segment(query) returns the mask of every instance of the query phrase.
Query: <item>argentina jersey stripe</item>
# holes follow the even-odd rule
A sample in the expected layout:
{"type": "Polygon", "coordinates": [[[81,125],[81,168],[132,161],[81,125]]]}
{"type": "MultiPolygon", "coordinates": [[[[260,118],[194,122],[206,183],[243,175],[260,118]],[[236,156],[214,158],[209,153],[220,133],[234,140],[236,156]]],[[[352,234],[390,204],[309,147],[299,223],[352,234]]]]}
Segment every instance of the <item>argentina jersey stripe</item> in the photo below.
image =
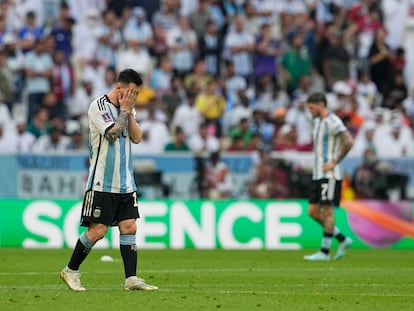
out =
{"type": "MultiPolygon", "coordinates": [[[[107,146],[108,144],[105,163],[105,171],[104,176],[103,189],[101,189],[105,192],[112,192],[113,190],[114,178],[114,171],[119,168],[117,166],[116,168],[117,148],[118,140],[116,140],[116,141],[112,143],[108,141],[107,142],[107,146]]],[[[115,116],[113,111],[112,111],[111,107],[107,107],[110,115],[113,120],[115,120],[115,116]]]]}
{"type": "Polygon", "coordinates": [[[331,113],[323,119],[314,119],[314,129],[313,133],[314,139],[314,151],[315,155],[313,173],[313,179],[316,180],[326,178],[330,179],[332,178],[338,180],[342,179],[343,173],[342,164],[337,164],[334,169],[326,172],[323,169],[324,165],[335,160],[339,150],[340,139],[339,137],[342,132],[346,130],[341,120],[334,114],[331,113]]]}
{"type": "Polygon", "coordinates": [[[101,189],[105,192],[111,192],[112,190],[114,179],[114,175],[116,156],[116,150],[115,146],[116,142],[112,143],[107,142],[107,150],[104,169],[103,182],[103,189],[101,189]]]}
{"type": "Polygon", "coordinates": [[[120,149],[120,189],[126,189],[127,187],[126,181],[127,177],[127,168],[126,149],[126,139],[122,134],[119,139],[120,149]]]}
{"type": "Polygon", "coordinates": [[[133,175],[133,168],[131,156],[131,143],[127,128],[114,142],[110,142],[105,138],[105,134],[114,124],[119,115],[120,109],[114,106],[109,100],[108,96],[102,96],[91,103],[88,113],[90,129],[90,145],[91,149],[90,156],[91,163],[88,177],[87,189],[104,192],[119,193],[129,193],[136,191],[136,187],[133,175]]]}
{"type": "MultiPolygon", "coordinates": [[[[328,162],[329,158],[329,133],[327,121],[326,123],[325,120],[322,123],[322,147],[321,145],[322,151],[322,158],[323,156],[321,167],[323,167],[323,164],[328,162]]],[[[327,177],[325,172],[322,173],[324,178],[327,177]]]]}
{"type": "Polygon", "coordinates": [[[134,171],[133,166],[133,160],[131,150],[131,144],[128,145],[130,146],[125,146],[128,148],[127,159],[128,170],[127,171],[127,180],[130,180],[131,184],[131,187],[136,190],[137,189],[134,176],[130,173],[134,171]]]}

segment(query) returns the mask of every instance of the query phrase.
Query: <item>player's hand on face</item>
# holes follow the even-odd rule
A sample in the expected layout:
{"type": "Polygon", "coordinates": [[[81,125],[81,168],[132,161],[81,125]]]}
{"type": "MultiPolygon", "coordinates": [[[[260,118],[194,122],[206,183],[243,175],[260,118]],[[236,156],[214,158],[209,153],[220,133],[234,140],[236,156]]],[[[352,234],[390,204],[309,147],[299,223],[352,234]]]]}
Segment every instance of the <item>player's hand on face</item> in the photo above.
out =
{"type": "Polygon", "coordinates": [[[119,99],[120,109],[130,111],[134,108],[138,94],[138,90],[137,90],[130,88],[126,88],[128,89],[124,89],[119,92],[119,99]]]}

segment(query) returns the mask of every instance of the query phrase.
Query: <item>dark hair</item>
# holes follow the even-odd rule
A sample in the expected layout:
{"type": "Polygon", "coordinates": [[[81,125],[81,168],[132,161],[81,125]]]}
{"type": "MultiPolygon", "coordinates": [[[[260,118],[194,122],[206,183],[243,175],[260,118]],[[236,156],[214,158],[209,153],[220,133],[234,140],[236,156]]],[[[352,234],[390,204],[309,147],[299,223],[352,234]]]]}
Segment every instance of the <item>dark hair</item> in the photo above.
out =
{"type": "Polygon", "coordinates": [[[36,13],[33,11],[28,11],[26,14],[26,18],[36,18],[36,13]]]}
{"type": "Polygon", "coordinates": [[[120,72],[117,79],[117,82],[128,84],[131,83],[137,84],[135,85],[140,86],[144,83],[143,82],[141,75],[139,73],[132,69],[125,69],[120,72]]]}
{"type": "Polygon", "coordinates": [[[213,162],[218,162],[220,159],[220,152],[218,151],[213,151],[215,152],[211,152],[210,155],[210,160],[213,162]]]}
{"type": "Polygon", "coordinates": [[[310,94],[307,99],[307,102],[312,103],[319,103],[321,102],[325,105],[323,106],[327,106],[327,102],[325,94],[320,92],[316,92],[311,94],[310,94]]]}
{"type": "Polygon", "coordinates": [[[182,133],[184,133],[184,132],[181,126],[176,126],[175,131],[175,135],[182,133]]]}

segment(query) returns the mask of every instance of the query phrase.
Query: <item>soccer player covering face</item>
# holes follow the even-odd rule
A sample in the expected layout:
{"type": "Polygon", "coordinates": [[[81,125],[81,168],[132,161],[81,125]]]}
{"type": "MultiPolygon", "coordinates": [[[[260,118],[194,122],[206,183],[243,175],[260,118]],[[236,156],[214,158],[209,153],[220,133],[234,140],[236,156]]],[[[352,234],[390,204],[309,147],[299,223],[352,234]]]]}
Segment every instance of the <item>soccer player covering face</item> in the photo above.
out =
{"type": "Polygon", "coordinates": [[[305,260],[313,261],[324,260],[330,260],[330,249],[333,236],[338,240],[339,244],[335,259],[340,259],[352,243],[352,239],[343,235],[335,225],[334,216],[334,207],[339,206],[341,194],[342,174],[342,169],[341,162],[352,147],[353,143],[353,139],[341,120],[337,115],[329,111],[327,107],[327,103],[325,95],[321,93],[313,93],[308,98],[307,103],[307,107],[313,118],[314,163],[313,172],[312,185],[309,194],[309,215],[323,227],[323,234],[320,251],[304,257],[305,260]]]}
{"type": "Polygon", "coordinates": [[[88,229],[80,235],[68,264],[60,273],[62,279],[71,290],[78,291],[85,291],[80,281],[79,267],[95,244],[106,235],[109,226],[118,226],[120,233],[120,251],[124,266],[125,277],[124,290],[158,290],[156,286],[150,285],[136,275],[137,265],[137,250],[135,236],[137,228],[136,221],[139,216],[131,153],[131,142],[136,144],[140,142],[142,137],[142,131],[134,117],[134,106],[143,80],[138,73],[130,68],[120,72],[114,88],[107,94],[100,96],[91,103],[88,111],[89,131],[90,166],[87,187],[83,202],[81,218],[81,225],[88,229]]]}

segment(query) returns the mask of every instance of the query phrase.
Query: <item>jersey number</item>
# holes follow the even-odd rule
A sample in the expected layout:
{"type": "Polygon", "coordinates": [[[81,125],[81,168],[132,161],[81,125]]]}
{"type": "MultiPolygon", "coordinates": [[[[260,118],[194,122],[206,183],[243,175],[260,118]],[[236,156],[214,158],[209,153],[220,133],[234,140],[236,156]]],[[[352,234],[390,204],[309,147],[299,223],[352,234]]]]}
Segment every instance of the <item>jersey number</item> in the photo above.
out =
{"type": "Polygon", "coordinates": [[[322,183],[321,186],[321,200],[327,200],[327,195],[329,184],[327,183],[322,183]]]}
{"type": "Polygon", "coordinates": [[[138,207],[137,194],[136,192],[133,192],[132,196],[133,196],[134,203],[134,207],[137,208],[138,207]]]}

